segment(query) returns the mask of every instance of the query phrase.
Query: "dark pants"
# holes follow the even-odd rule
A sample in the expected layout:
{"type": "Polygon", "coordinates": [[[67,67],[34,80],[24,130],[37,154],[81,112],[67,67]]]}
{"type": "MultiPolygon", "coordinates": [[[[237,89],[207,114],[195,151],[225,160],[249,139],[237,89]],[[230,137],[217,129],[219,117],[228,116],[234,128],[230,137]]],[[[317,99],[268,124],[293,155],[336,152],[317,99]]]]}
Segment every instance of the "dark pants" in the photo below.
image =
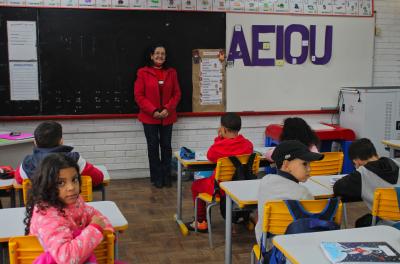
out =
{"type": "Polygon", "coordinates": [[[157,185],[167,185],[171,183],[171,165],[172,149],[171,145],[172,129],[172,124],[167,126],[148,124],[143,124],[144,128],[144,132],[147,140],[148,156],[150,168],[150,172],[151,182],[157,185]],[[160,156],[160,148],[161,150],[161,159],[160,156]]]}

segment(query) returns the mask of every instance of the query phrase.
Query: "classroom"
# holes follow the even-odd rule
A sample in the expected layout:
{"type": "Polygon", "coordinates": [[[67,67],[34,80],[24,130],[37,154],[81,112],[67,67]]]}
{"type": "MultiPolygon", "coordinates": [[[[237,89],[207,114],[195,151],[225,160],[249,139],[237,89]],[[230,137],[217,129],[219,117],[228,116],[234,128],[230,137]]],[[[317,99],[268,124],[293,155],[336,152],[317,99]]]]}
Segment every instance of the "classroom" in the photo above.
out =
{"type": "MultiPolygon", "coordinates": [[[[238,207],[250,210],[248,217],[258,219],[263,208],[257,201],[261,178],[276,173],[274,160],[266,155],[271,147],[279,146],[284,120],[293,117],[303,118],[319,138],[316,151],[324,153],[342,153],[340,169],[334,173],[322,173],[327,178],[314,176],[302,185],[319,201],[336,196],[343,198],[340,204],[341,230],[322,232],[334,232],[335,238],[321,236],[322,241],[359,242],[342,238],[354,233],[362,241],[383,241],[400,253],[400,230],[371,227],[354,228],[356,220],[371,211],[371,206],[363,199],[353,202],[336,193],[330,180],[354,173],[359,165],[351,157],[351,144],[362,138],[369,138],[376,148],[377,156],[400,162],[400,23],[400,0],[390,0],[108,0],[0,0],[0,169],[12,166],[15,179],[0,178],[0,216],[22,215],[24,211],[23,180],[30,178],[31,169],[24,158],[38,148],[37,129],[44,122],[56,122],[62,126],[62,145],[72,147],[80,172],[94,168],[104,175],[100,182],[91,174],[88,196],[83,188],[86,178],[82,178],[81,196],[109,219],[118,239],[114,243],[113,257],[125,263],[263,263],[253,251],[253,246],[258,244],[253,226],[234,223],[238,207]],[[258,152],[256,177],[260,180],[233,181],[231,173],[227,182],[219,183],[219,188],[227,194],[223,205],[212,206],[211,222],[206,220],[205,206],[198,223],[213,222],[206,233],[189,230],[194,219],[196,183],[208,178],[218,162],[207,157],[207,151],[217,137],[230,137],[231,130],[222,120],[226,113],[236,113],[241,119],[240,134],[252,144],[251,152],[258,152]],[[241,200],[231,193],[236,188],[235,182],[246,199],[241,200]],[[382,240],[376,239],[386,232],[392,237],[382,240]]],[[[292,247],[291,237],[281,232],[271,241],[291,263],[331,263],[319,245],[293,240],[305,247],[292,247]],[[304,252],[318,252],[321,258],[309,259],[304,252]]],[[[11,236],[1,235],[7,228],[0,226],[0,263],[10,263],[10,237],[24,234],[18,232],[11,236]]],[[[400,213],[397,206],[396,217],[387,220],[400,221],[400,213]]],[[[23,224],[21,219],[16,225],[22,233],[23,224]]],[[[247,141],[238,143],[243,151],[247,141]]],[[[227,156],[250,154],[245,151],[227,156]]],[[[396,176],[393,186],[399,186],[396,176]]],[[[371,204],[375,195],[370,193],[371,204]]]]}

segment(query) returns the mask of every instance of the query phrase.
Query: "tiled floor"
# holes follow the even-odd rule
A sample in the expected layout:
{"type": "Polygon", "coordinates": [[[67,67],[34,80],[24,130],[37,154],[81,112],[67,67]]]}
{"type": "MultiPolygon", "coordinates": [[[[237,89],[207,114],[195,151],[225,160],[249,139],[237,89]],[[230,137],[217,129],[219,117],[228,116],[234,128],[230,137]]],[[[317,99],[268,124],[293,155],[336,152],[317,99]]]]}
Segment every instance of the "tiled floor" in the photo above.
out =
{"type": "MultiPolygon", "coordinates": [[[[129,228],[120,237],[119,245],[120,259],[130,263],[138,263],[142,264],[153,263],[171,264],[176,263],[224,263],[224,223],[217,206],[213,212],[213,234],[215,249],[209,249],[207,234],[198,234],[190,233],[187,237],[182,236],[174,220],[173,216],[176,210],[176,184],[171,188],[158,189],[151,186],[148,179],[133,179],[131,180],[113,180],[107,188],[107,199],[115,201],[129,222],[129,228]]],[[[249,231],[243,226],[239,226],[237,233],[233,235],[233,263],[250,263],[250,252],[255,240],[253,231],[249,231]]],[[[189,221],[193,215],[190,188],[191,182],[184,182],[183,217],[189,221]]],[[[355,218],[368,211],[362,203],[353,203],[348,205],[349,224],[353,224],[355,218]]],[[[9,199],[2,198],[4,207],[9,207],[9,199]]],[[[100,193],[94,193],[95,200],[100,200],[100,193]]]]}

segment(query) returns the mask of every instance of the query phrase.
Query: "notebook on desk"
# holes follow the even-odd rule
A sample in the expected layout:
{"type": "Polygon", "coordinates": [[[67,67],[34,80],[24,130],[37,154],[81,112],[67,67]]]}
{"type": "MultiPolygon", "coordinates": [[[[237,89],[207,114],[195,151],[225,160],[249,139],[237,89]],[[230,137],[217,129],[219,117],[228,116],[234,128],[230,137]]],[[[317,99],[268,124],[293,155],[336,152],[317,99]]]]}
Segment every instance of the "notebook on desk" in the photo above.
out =
{"type": "Polygon", "coordinates": [[[0,139],[9,140],[21,140],[31,138],[33,138],[33,134],[29,133],[14,133],[14,135],[11,131],[11,133],[6,133],[0,134],[0,139]]]}
{"type": "Polygon", "coordinates": [[[196,151],[195,154],[195,160],[198,161],[208,161],[207,156],[207,151],[205,150],[199,150],[201,151],[196,151]]]}

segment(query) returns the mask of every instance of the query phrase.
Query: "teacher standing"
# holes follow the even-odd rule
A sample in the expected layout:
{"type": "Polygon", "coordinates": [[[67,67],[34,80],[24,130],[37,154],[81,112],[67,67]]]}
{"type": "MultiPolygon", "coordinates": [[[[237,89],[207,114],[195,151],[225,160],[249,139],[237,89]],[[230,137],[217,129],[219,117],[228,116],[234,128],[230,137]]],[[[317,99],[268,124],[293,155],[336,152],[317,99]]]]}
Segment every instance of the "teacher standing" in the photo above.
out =
{"type": "Polygon", "coordinates": [[[148,56],[148,64],[137,71],[137,78],[134,85],[134,96],[140,110],[138,118],[143,124],[145,134],[147,143],[151,182],[158,188],[167,187],[171,187],[171,159],[172,153],[171,140],[173,123],[177,120],[176,108],[181,96],[181,93],[175,69],[167,66],[165,45],[158,44],[151,47],[148,56]],[[160,155],[160,148],[161,150],[161,158],[160,155]]]}

